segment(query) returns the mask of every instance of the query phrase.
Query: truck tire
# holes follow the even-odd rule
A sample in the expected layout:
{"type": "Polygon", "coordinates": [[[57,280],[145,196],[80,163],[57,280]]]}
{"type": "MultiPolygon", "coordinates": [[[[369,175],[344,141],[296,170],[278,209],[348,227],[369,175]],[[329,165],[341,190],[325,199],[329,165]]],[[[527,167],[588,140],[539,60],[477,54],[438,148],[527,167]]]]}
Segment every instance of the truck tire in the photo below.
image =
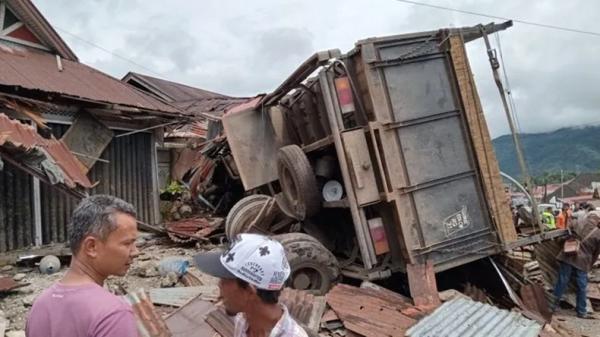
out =
{"type": "Polygon", "coordinates": [[[289,145],[283,147],[279,150],[277,164],[277,169],[280,185],[288,207],[284,207],[291,210],[294,216],[297,220],[303,220],[314,215],[319,211],[321,204],[321,198],[316,178],[311,165],[303,150],[298,145],[289,145]]]}
{"type": "Polygon", "coordinates": [[[305,290],[315,295],[325,295],[338,280],[340,276],[340,270],[338,262],[334,255],[319,242],[314,238],[309,235],[302,233],[289,233],[273,236],[273,238],[281,243],[285,249],[288,261],[291,268],[291,274],[286,284],[294,289],[305,290]]]}
{"type": "Polygon", "coordinates": [[[234,222],[237,218],[240,211],[249,205],[259,202],[265,201],[269,199],[270,197],[266,195],[256,194],[254,195],[250,195],[243,198],[238,201],[231,209],[228,214],[226,218],[225,225],[225,233],[227,238],[230,239],[234,236],[231,235],[231,229],[235,227],[235,222],[234,222]]]}

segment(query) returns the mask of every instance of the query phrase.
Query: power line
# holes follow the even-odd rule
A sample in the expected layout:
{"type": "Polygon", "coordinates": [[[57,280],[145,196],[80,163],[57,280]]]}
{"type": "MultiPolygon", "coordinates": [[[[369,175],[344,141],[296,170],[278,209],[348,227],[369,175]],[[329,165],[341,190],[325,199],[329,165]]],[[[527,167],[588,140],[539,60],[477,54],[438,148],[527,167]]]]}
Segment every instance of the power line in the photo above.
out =
{"type": "Polygon", "coordinates": [[[424,3],[408,0],[396,0],[396,1],[409,4],[443,10],[456,12],[471,15],[503,20],[511,20],[518,23],[546,28],[551,29],[583,34],[596,36],[600,38],[600,32],[595,32],[582,30],[559,26],[535,22],[518,19],[514,19],[500,16],[477,12],[447,7],[443,6],[424,3]]]}
{"type": "Polygon", "coordinates": [[[166,77],[165,76],[154,71],[132,60],[111,51],[99,45],[85,39],[79,36],[57,26],[52,26],[56,29],[80,41],[89,45],[105,52],[113,56],[140,68],[155,75],[162,77],[166,77]]]}

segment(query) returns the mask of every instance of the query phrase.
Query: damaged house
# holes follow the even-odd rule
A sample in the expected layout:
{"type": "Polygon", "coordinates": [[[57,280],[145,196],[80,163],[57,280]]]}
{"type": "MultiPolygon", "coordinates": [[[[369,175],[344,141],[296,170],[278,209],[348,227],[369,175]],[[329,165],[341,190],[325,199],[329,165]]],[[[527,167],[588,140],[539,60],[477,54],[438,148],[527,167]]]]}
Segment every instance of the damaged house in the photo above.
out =
{"type": "Polygon", "coordinates": [[[164,142],[158,149],[159,185],[166,186],[171,181],[183,182],[190,190],[193,198],[214,211],[224,212],[238,199],[242,192],[236,168],[223,132],[221,119],[227,111],[249,101],[249,98],[233,97],[134,72],[130,72],[121,80],[179,109],[191,122],[179,125],[165,127],[164,142]]]}
{"type": "Polygon", "coordinates": [[[0,157],[0,253],[18,249],[66,241],[69,218],[79,198],[88,194],[108,193],[123,198],[136,206],[140,221],[152,224],[160,221],[158,209],[158,175],[156,144],[162,142],[164,126],[176,124],[186,120],[180,109],[121,81],[79,62],[75,54],[29,0],[1,0],[0,5],[0,157]]]}

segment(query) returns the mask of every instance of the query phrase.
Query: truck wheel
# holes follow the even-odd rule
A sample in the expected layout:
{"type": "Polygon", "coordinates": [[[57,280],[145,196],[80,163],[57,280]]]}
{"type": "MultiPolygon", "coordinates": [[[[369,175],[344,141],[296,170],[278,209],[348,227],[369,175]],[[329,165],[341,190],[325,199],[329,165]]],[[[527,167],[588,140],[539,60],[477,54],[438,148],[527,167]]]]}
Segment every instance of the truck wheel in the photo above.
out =
{"type": "Polygon", "coordinates": [[[317,213],[321,205],[321,199],[315,175],[308,159],[301,148],[295,144],[282,147],[279,151],[277,165],[278,176],[282,191],[288,206],[286,208],[291,210],[297,220],[303,220],[317,213]]]}
{"type": "Polygon", "coordinates": [[[248,205],[252,205],[258,202],[263,202],[269,199],[270,197],[266,195],[257,194],[247,196],[239,200],[231,209],[228,214],[226,218],[225,225],[225,233],[227,238],[230,239],[234,236],[230,232],[236,226],[236,222],[239,214],[241,210],[246,208],[248,205]]]}
{"type": "Polygon", "coordinates": [[[307,234],[299,233],[290,233],[273,236],[273,238],[281,243],[285,249],[286,253],[291,269],[291,275],[286,284],[294,289],[305,290],[316,295],[325,295],[333,285],[337,282],[340,275],[340,270],[338,262],[334,255],[315,239],[307,234]]]}

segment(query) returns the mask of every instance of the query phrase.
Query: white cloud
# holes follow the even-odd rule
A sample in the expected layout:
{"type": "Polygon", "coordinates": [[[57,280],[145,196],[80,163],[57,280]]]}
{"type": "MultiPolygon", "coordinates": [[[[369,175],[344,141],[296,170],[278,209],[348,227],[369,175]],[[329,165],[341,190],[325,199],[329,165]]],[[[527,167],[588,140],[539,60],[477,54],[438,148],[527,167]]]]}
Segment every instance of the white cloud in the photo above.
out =
{"type": "MultiPolygon", "coordinates": [[[[119,78],[130,70],[147,73],[149,69],[167,79],[227,94],[245,96],[274,89],[290,72],[315,51],[336,48],[346,51],[352,48],[355,41],[368,37],[487,23],[491,19],[415,6],[392,0],[279,1],[205,0],[201,1],[115,0],[102,1],[36,0],[35,4],[52,24],[140,64],[141,68],[63,33],[63,37],[71,46],[82,61],[119,78]]],[[[516,23],[514,27],[501,34],[502,49],[522,130],[526,132],[547,131],[562,127],[600,121],[596,116],[600,102],[596,89],[600,76],[600,37],[557,31],[516,23]]],[[[422,0],[428,3],[538,22],[548,23],[594,31],[600,3],[581,0],[564,2],[530,1],[422,0]]],[[[469,54],[488,122],[493,136],[506,133],[508,128],[482,42],[478,41],[469,46],[469,54]]]]}

